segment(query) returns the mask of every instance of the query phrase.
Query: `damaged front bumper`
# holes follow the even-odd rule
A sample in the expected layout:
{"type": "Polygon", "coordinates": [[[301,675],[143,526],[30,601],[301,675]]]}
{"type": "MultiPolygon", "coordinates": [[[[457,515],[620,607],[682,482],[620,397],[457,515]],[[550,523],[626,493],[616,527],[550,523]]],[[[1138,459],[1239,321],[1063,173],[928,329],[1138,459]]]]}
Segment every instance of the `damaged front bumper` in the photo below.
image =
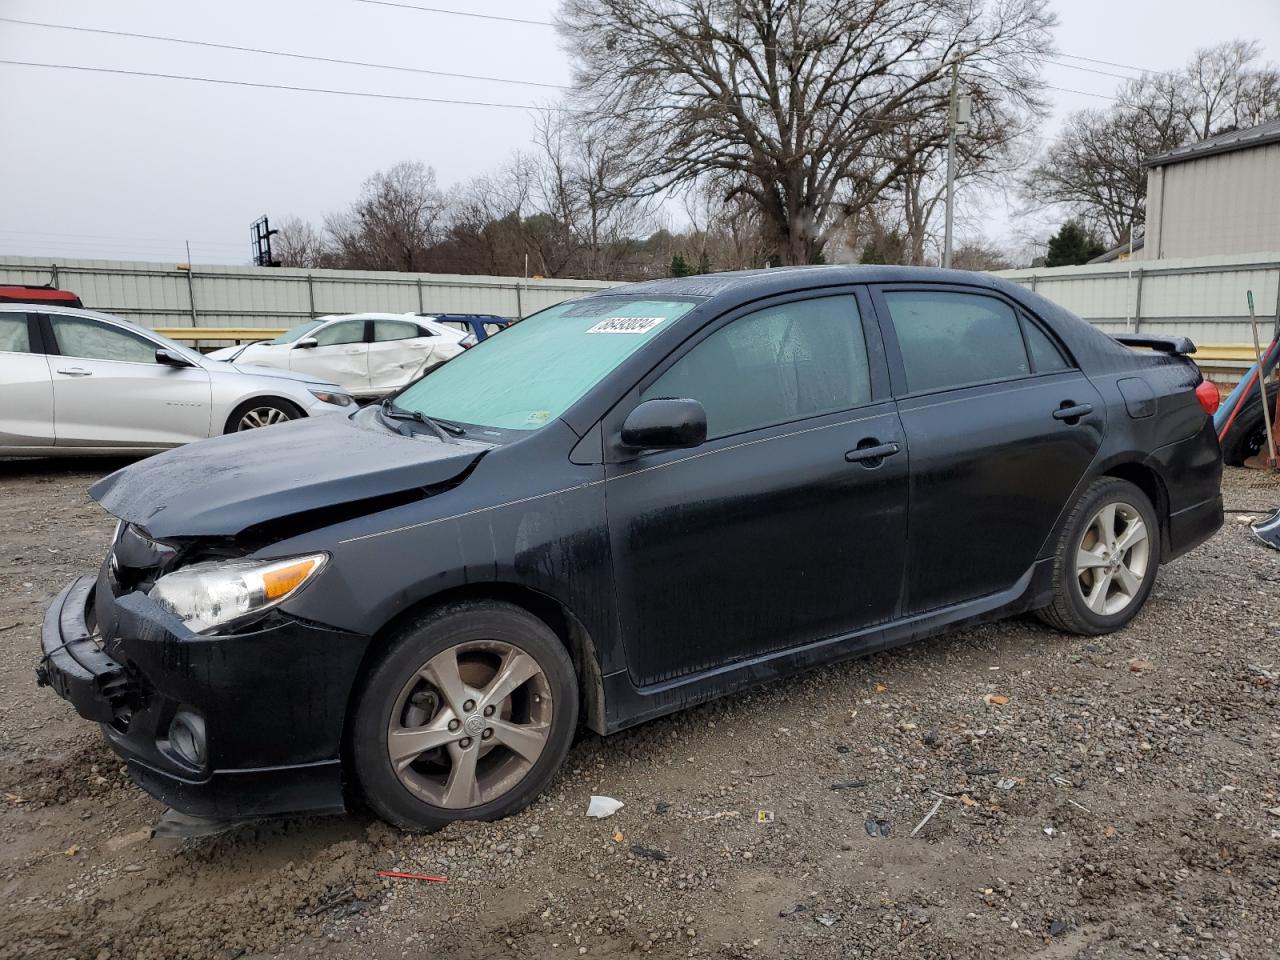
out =
{"type": "Polygon", "coordinates": [[[340,754],[343,724],[351,685],[369,638],[324,627],[277,612],[244,633],[219,637],[196,635],[138,591],[114,598],[104,576],[97,584],[89,576],[74,581],[53,600],[43,623],[37,681],[70,702],[81,716],[99,723],[109,744],[125,760],[130,777],[151,795],[184,814],[221,819],[253,818],[287,812],[332,812],[344,809],[340,754]]]}

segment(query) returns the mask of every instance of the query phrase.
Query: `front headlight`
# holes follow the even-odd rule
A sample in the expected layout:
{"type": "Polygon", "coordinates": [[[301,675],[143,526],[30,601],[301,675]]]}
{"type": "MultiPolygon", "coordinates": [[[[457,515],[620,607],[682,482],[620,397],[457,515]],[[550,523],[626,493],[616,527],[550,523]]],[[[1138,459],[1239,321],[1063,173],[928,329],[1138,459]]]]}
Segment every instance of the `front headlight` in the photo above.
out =
{"type": "Polygon", "coordinates": [[[342,407],[350,405],[354,402],[353,397],[344,393],[308,387],[308,389],[311,394],[323,402],[330,403],[342,407]]]}
{"type": "Polygon", "coordinates": [[[147,595],[158,605],[176,616],[194,633],[210,633],[213,628],[271,608],[284,601],[321,570],[328,558],[324,553],[287,559],[264,561],[242,560],[200,562],[180,569],[158,579],[147,595]]]}

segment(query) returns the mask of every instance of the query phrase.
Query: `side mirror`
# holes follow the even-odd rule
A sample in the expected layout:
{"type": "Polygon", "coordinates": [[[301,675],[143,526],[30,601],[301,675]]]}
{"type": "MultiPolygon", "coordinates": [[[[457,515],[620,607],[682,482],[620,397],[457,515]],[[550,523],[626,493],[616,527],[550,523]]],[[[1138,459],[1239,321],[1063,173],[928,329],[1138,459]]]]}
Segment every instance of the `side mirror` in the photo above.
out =
{"type": "Polygon", "coordinates": [[[157,363],[174,367],[190,367],[194,365],[186,358],[166,348],[158,348],[155,352],[155,360],[157,363]]]}
{"type": "Polygon", "coordinates": [[[311,349],[315,348],[319,345],[317,339],[313,337],[307,337],[298,341],[294,346],[298,349],[311,349]]]}
{"type": "Polygon", "coordinates": [[[697,447],[707,439],[707,424],[706,411],[699,401],[692,399],[651,399],[638,405],[625,419],[621,433],[621,444],[634,449],[679,449],[697,447]]]}

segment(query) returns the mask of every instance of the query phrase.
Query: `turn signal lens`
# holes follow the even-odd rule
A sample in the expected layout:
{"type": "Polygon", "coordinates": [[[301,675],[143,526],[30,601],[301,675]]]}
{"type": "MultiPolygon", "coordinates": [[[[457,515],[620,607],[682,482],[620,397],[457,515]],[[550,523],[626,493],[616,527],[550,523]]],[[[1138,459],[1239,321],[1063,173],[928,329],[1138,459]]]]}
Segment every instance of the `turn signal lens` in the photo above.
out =
{"type": "Polygon", "coordinates": [[[299,586],[319,567],[322,557],[310,556],[282,567],[271,568],[261,574],[266,599],[271,602],[282,599],[299,586]]]}
{"type": "Polygon", "coordinates": [[[1207,415],[1211,416],[1216,413],[1220,404],[1220,396],[1215,384],[1205,379],[1196,387],[1195,392],[1197,398],[1207,415]]]}

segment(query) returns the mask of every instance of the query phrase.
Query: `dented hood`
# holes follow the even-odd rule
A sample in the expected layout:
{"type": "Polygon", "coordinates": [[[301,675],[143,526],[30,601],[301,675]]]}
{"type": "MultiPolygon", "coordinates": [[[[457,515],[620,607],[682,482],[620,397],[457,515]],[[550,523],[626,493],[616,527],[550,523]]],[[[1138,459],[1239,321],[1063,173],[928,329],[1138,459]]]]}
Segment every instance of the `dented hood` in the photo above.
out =
{"type": "Polygon", "coordinates": [[[492,446],[463,438],[448,444],[428,435],[403,436],[384,427],[371,410],[352,417],[324,417],[223,436],[186,445],[125,467],[92,485],[89,494],[114,516],[143,528],[151,537],[233,536],[255,525],[313,511],[448,483],[465,471],[492,446]]]}

